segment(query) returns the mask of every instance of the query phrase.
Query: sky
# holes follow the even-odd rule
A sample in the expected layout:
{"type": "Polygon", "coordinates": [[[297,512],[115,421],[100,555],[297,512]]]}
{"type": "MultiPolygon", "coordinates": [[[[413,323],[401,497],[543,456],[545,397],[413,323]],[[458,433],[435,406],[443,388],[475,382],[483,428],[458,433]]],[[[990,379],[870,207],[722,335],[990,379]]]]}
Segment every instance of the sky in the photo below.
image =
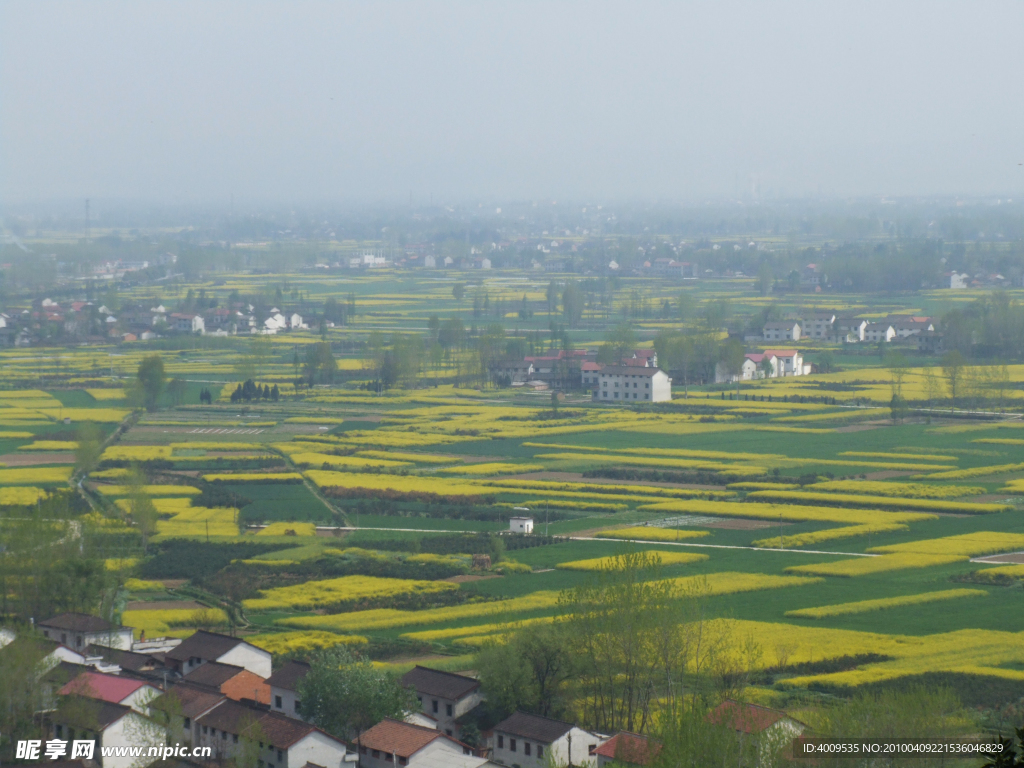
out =
{"type": "Polygon", "coordinates": [[[6,204],[87,198],[162,203],[404,201],[564,199],[694,201],[737,198],[1024,194],[1024,1],[946,2],[931,0],[832,2],[614,2],[502,1],[386,2],[218,0],[159,2],[4,0],[0,5],[0,201],[6,204]]]}

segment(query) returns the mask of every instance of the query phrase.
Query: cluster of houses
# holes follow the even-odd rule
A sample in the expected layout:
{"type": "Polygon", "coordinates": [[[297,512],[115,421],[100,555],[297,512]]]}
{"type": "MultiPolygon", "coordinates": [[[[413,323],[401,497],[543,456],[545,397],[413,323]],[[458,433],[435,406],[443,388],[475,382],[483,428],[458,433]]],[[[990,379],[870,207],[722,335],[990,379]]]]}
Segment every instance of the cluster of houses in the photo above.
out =
{"type": "Polygon", "coordinates": [[[591,393],[593,399],[598,402],[621,403],[663,402],[671,400],[671,378],[658,367],[657,352],[652,349],[637,349],[630,352],[615,364],[598,363],[596,350],[582,349],[569,351],[560,350],[547,355],[525,357],[521,360],[499,360],[492,368],[492,375],[503,378],[514,387],[525,386],[540,390],[578,384],[591,393]]]}
{"type": "Polygon", "coordinates": [[[76,301],[62,304],[45,297],[38,305],[14,315],[0,314],[0,346],[29,346],[45,327],[58,327],[62,332],[83,338],[116,339],[127,342],[153,339],[170,334],[220,335],[249,334],[274,334],[284,331],[308,328],[300,314],[273,307],[265,311],[258,311],[251,305],[238,305],[231,308],[220,307],[198,312],[169,312],[165,306],[126,305],[115,311],[102,304],[89,301],[76,301]]]}
{"type": "Polygon", "coordinates": [[[933,352],[941,349],[941,334],[936,330],[933,318],[925,316],[903,316],[895,315],[877,319],[869,319],[861,317],[845,317],[831,311],[821,311],[809,314],[801,319],[768,322],[763,326],[761,338],[766,342],[823,341],[837,343],[870,343],[902,341],[915,344],[920,351],[933,352]]]}
{"type": "Polygon", "coordinates": [[[812,365],[804,362],[802,355],[798,350],[767,349],[762,352],[746,353],[739,372],[728,370],[723,363],[716,364],[715,377],[716,383],[731,383],[769,378],[777,378],[806,375],[811,373],[812,365]]]}
{"type": "MultiPolygon", "coordinates": [[[[599,734],[559,720],[519,711],[499,722],[488,719],[485,697],[477,678],[416,665],[402,677],[402,685],[414,690],[420,708],[399,719],[384,719],[346,742],[305,721],[299,686],[311,666],[293,659],[273,670],[271,654],[237,637],[201,630],[184,640],[163,638],[134,641],[132,630],[90,615],[69,612],[38,623],[35,630],[47,653],[38,673],[42,709],[38,714],[53,740],[67,744],[76,740],[93,742],[97,757],[100,747],[150,747],[161,744],[209,750],[204,761],[248,758],[263,768],[395,768],[479,768],[484,765],[539,768],[553,763],[598,768],[610,764],[648,766],[662,748],[654,739],[631,733],[599,734]]],[[[709,720],[762,740],[788,739],[800,734],[805,726],[780,711],[727,701],[709,715],[709,720]]],[[[101,768],[134,768],[151,762],[126,755],[102,757],[101,768]]],[[[0,650],[28,639],[7,631],[0,633],[0,650]]]]}

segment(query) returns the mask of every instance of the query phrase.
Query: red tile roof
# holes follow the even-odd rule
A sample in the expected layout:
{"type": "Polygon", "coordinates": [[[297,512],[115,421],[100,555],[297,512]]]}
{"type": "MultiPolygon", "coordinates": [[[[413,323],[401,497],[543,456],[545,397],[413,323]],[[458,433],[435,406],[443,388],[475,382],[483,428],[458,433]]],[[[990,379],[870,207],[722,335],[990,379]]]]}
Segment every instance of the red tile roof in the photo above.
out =
{"type": "Polygon", "coordinates": [[[794,720],[786,712],[752,704],[743,704],[728,699],[707,715],[707,719],[713,723],[727,726],[735,730],[750,734],[760,733],[779,722],[783,720],[794,720]]]}
{"type": "Polygon", "coordinates": [[[621,763],[644,766],[649,765],[658,755],[662,746],[660,742],[650,740],[648,737],[628,732],[620,732],[602,744],[595,750],[594,754],[614,759],[621,763]]]}
{"type": "Polygon", "coordinates": [[[120,703],[133,693],[148,684],[141,681],[114,675],[92,672],[84,672],[60,689],[59,694],[64,695],[75,694],[112,703],[120,703]]]}
{"type": "Polygon", "coordinates": [[[435,729],[415,725],[392,719],[385,719],[362,734],[359,739],[359,746],[395,754],[401,758],[408,758],[437,739],[446,739],[468,750],[466,746],[435,729]]]}

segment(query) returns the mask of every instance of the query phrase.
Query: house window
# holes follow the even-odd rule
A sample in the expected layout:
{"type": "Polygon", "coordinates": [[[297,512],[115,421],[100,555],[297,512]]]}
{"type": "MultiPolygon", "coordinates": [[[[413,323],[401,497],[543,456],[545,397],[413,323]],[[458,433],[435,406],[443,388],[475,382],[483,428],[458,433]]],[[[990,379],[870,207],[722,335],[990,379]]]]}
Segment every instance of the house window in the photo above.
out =
{"type": "Polygon", "coordinates": [[[301,712],[301,700],[295,700],[294,705],[294,710],[297,715],[301,712]]]}
{"type": "Polygon", "coordinates": [[[227,737],[227,732],[222,730],[221,733],[221,738],[226,741],[227,737]]]}
{"type": "Polygon", "coordinates": [[[183,727],[185,730],[189,730],[191,725],[191,720],[188,716],[183,719],[183,727]]]}
{"type": "Polygon", "coordinates": [[[379,750],[373,749],[371,755],[374,758],[380,758],[380,754],[379,750]]]}
{"type": "Polygon", "coordinates": [[[61,633],[61,641],[62,645],[67,643],[67,638],[66,633],[61,633]]]}
{"type": "MultiPolygon", "coordinates": [[[[205,736],[208,732],[208,727],[205,725],[203,725],[202,728],[202,732],[205,736]]],[[[262,748],[262,743],[261,746],[262,748]]]]}
{"type": "Polygon", "coordinates": [[[544,755],[544,749],[543,745],[538,744],[537,747],[537,757],[538,759],[542,759],[544,755]]]}
{"type": "Polygon", "coordinates": [[[233,734],[233,743],[237,744],[239,741],[239,737],[237,734],[233,734]]]}
{"type": "Polygon", "coordinates": [[[407,758],[405,757],[401,757],[401,755],[398,759],[398,763],[403,766],[407,765],[407,758]]]}
{"type": "Polygon", "coordinates": [[[453,715],[453,705],[451,704],[446,704],[446,715],[450,717],[453,715]]]}
{"type": "Polygon", "coordinates": [[[280,763],[283,759],[283,754],[282,750],[277,750],[276,755],[277,753],[277,759],[280,763]]]}
{"type": "Polygon", "coordinates": [[[275,696],[275,704],[276,708],[280,709],[283,708],[282,701],[282,697],[280,696],[275,696]]]}
{"type": "Polygon", "coordinates": [[[438,700],[432,700],[432,710],[435,714],[439,712],[439,704],[438,700]]]}
{"type": "Polygon", "coordinates": [[[510,738],[509,743],[509,748],[511,752],[516,752],[516,739],[512,738],[510,738]]]}
{"type": "Polygon", "coordinates": [[[445,731],[446,735],[451,736],[453,736],[453,732],[452,729],[446,729],[445,731]]]}
{"type": "Polygon", "coordinates": [[[63,735],[63,726],[59,724],[57,724],[55,730],[55,734],[58,739],[62,739],[63,735]]]}
{"type": "Polygon", "coordinates": [[[497,738],[497,744],[498,748],[504,748],[504,740],[503,735],[498,735],[497,738]]]}
{"type": "Polygon", "coordinates": [[[524,742],[524,755],[529,756],[531,755],[531,744],[528,742],[524,742]]]}

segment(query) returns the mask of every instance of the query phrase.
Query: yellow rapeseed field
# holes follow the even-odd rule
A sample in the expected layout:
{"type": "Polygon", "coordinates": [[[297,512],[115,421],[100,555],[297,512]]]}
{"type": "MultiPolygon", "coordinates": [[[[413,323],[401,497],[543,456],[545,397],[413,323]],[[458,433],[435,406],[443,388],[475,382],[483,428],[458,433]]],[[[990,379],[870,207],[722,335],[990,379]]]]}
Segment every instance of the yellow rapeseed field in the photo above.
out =
{"type": "Polygon", "coordinates": [[[595,537],[631,540],[662,541],[681,541],[710,535],[708,531],[670,529],[651,526],[640,526],[601,531],[594,533],[595,537]]]}
{"type": "Polygon", "coordinates": [[[65,483],[70,476],[72,471],[71,467],[38,467],[34,468],[20,468],[0,469],[0,486],[13,485],[48,485],[65,483]]]}
{"type": "Polygon", "coordinates": [[[48,440],[37,440],[30,444],[19,446],[17,450],[28,451],[51,451],[76,450],[78,446],[78,442],[70,441],[48,440]]]}
{"type": "Polygon", "coordinates": [[[209,622],[215,626],[226,626],[229,619],[222,609],[208,608],[194,609],[135,610],[122,612],[122,624],[134,628],[137,637],[141,630],[145,630],[148,637],[170,634],[175,629],[196,626],[192,623],[196,618],[197,612],[204,614],[203,621],[209,622]]]}
{"type": "Polygon", "coordinates": [[[813,484],[807,487],[812,491],[833,492],[901,497],[937,499],[944,499],[985,494],[987,490],[981,486],[965,486],[891,482],[884,481],[850,480],[833,480],[813,484]]]}
{"type": "Polygon", "coordinates": [[[784,615],[788,617],[818,619],[836,616],[861,613],[899,607],[974,596],[981,596],[987,594],[984,590],[963,588],[938,591],[897,597],[867,600],[787,611],[784,615]]]}
{"type": "Polygon", "coordinates": [[[908,529],[906,525],[895,523],[879,523],[835,528],[818,531],[769,537],[752,542],[754,546],[768,548],[792,548],[813,545],[832,540],[879,533],[893,532],[908,529]]]}
{"type": "Polygon", "coordinates": [[[260,634],[246,637],[246,641],[275,655],[281,655],[291,653],[308,653],[340,644],[351,645],[364,645],[368,643],[368,639],[364,636],[354,635],[344,635],[323,631],[293,631],[287,632],[260,634]]]}
{"type": "Polygon", "coordinates": [[[308,537],[316,535],[316,527],[314,523],[310,522],[273,522],[268,525],[257,532],[256,536],[273,536],[292,535],[308,537]]]}
{"type": "MultiPolygon", "coordinates": [[[[564,570],[595,571],[612,569],[622,564],[622,558],[618,556],[610,556],[606,557],[558,563],[555,567],[564,570]]],[[[707,555],[685,552],[663,552],[655,550],[650,550],[643,553],[654,557],[663,565],[673,565],[697,562],[709,559],[707,555]]]]}
{"type": "Polygon", "coordinates": [[[170,446],[145,446],[115,445],[107,448],[102,455],[101,460],[146,461],[163,459],[169,460],[173,454],[170,446]]]}
{"type": "Polygon", "coordinates": [[[318,581],[313,581],[291,586],[274,588],[261,591],[263,597],[242,601],[247,610],[311,610],[349,601],[396,596],[427,595],[457,590],[459,585],[448,582],[385,578],[365,576],[345,576],[340,578],[318,581]]]}
{"type": "Polygon", "coordinates": [[[13,487],[0,487],[0,506],[29,506],[46,497],[47,493],[45,490],[36,487],[28,486],[15,486],[13,487]]]}
{"type": "Polygon", "coordinates": [[[961,561],[966,561],[967,557],[958,555],[920,554],[885,554],[875,557],[863,557],[827,563],[792,566],[785,569],[787,573],[794,573],[827,576],[852,577],[906,569],[931,567],[961,561]]]}
{"type": "Polygon", "coordinates": [[[749,498],[761,500],[790,502],[795,503],[820,503],[856,507],[903,510],[907,509],[937,511],[954,513],[985,514],[1007,511],[1011,506],[1003,504],[956,502],[933,499],[904,498],[838,493],[819,493],[811,491],[776,491],[756,491],[749,494],[749,498]]]}
{"type": "Polygon", "coordinates": [[[970,557],[1018,550],[1024,548],[1024,534],[982,531],[933,539],[920,540],[901,544],[873,547],[870,552],[893,553],[907,553],[937,555],[954,555],[962,557],[970,557]]]}

